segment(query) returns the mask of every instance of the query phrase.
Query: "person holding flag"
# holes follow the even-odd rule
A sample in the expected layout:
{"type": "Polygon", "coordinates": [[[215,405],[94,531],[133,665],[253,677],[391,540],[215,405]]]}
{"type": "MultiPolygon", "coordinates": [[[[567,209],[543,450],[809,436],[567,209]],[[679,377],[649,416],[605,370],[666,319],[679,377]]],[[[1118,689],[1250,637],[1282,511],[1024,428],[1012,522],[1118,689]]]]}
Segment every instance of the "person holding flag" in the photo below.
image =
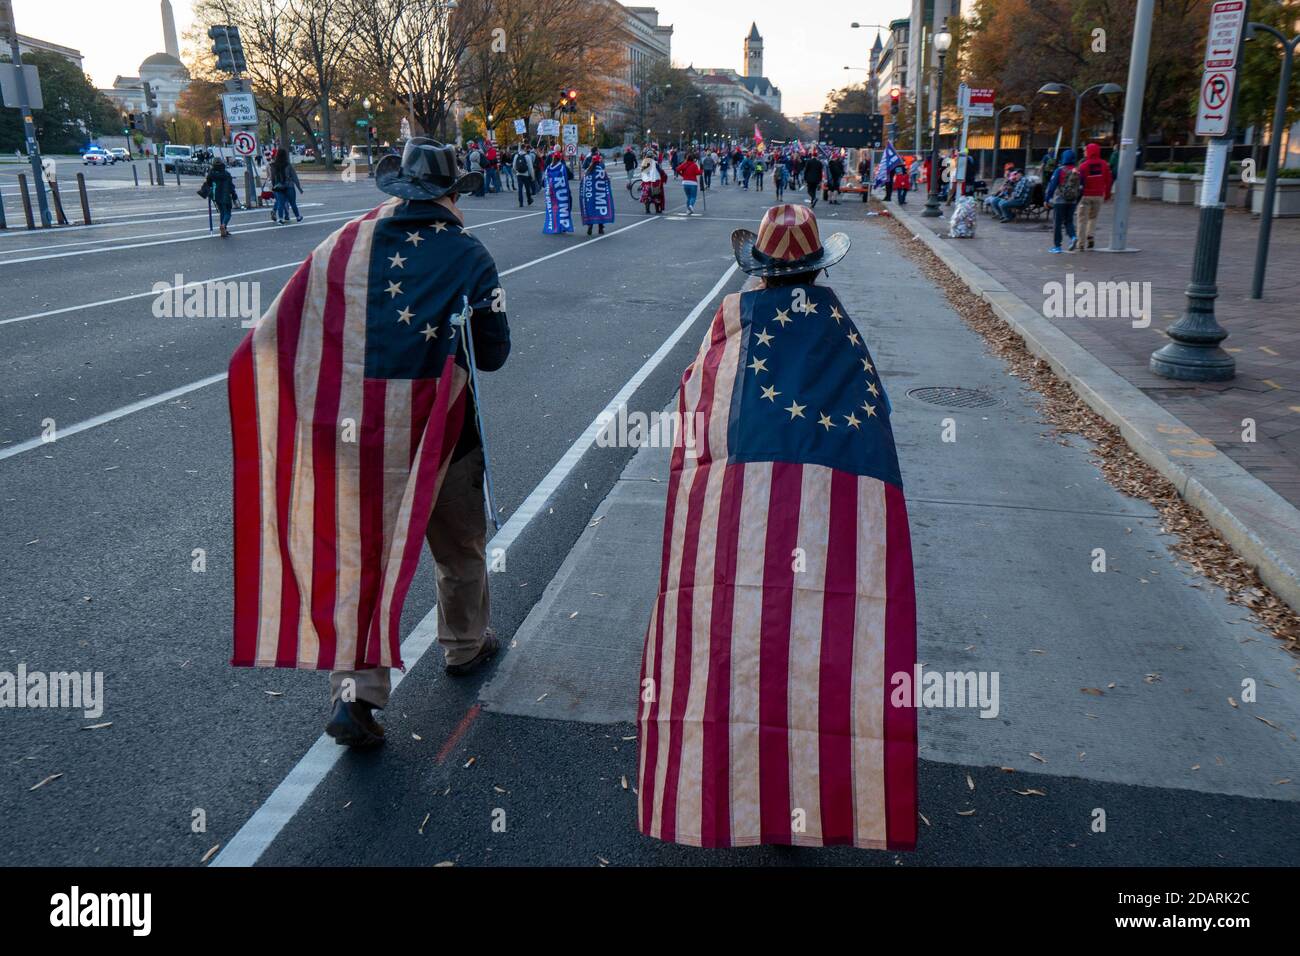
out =
{"type": "Polygon", "coordinates": [[[844,232],[821,239],[813,212],[800,204],[770,207],[755,232],[739,229],[730,237],[735,260],[760,286],[725,296],[678,391],[677,420],[694,426],[677,431],[671,455],[658,592],[645,638],[638,705],[638,825],[642,834],[698,848],[768,844],[910,850],[917,840],[917,716],[912,697],[899,689],[916,667],[916,610],[908,519],[888,399],[867,343],[833,290],[815,283],[820,272],[844,260],[851,245],[844,232]]]}
{"type": "Polygon", "coordinates": [[[876,176],[872,183],[873,187],[883,186],[885,190],[885,202],[890,201],[894,175],[897,167],[905,165],[903,161],[895,149],[891,141],[887,141],[882,159],[877,169],[876,176]]]}
{"type": "Polygon", "coordinates": [[[580,184],[581,216],[588,236],[592,235],[592,225],[598,225],[600,235],[605,233],[605,224],[614,222],[615,217],[611,183],[603,158],[598,149],[593,149],[585,164],[585,172],[580,184]]]}
{"type": "Polygon", "coordinates": [[[571,213],[571,194],[568,182],[569,173],[560,150],[556,149],[552,154],[550,163],[543,173],[543,192],[544,208],[543,235],[557,235],[574,231],[571,213]]]}

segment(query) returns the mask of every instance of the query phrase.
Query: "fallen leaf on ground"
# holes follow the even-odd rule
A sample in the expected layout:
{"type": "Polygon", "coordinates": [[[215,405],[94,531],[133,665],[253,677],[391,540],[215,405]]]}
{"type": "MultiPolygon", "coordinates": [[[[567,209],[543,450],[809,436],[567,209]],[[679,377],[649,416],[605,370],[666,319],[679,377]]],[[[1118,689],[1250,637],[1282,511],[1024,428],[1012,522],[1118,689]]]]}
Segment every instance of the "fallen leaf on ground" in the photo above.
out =
{"type": "Polygon", "coordinates": [[[1104,692],[1100,688],[1086,687],[1081,689],[1082,693],[1095,696],[1104,696],[1104,692]]]}

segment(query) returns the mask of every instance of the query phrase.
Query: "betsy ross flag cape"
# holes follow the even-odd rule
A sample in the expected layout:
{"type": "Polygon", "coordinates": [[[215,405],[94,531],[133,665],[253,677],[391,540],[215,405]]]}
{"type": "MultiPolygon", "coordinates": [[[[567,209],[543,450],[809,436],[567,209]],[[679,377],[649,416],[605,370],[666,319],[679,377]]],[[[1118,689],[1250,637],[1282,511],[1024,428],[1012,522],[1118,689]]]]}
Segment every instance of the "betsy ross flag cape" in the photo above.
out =
{"type": "Polygon", "coordinates": [[[890,674],[911,674],[915,661],[915,609],[909,529],[887,401],[869,350],[831,289],[807,284],[727,295],[681,385],[677,409],[685,425],[672,450],[659,591],[645,642],[639,714],[639,828],[646,835],[693,846],[728,847],[763,843],[913,849],[916,837],[916,715],[911,707],[890,704],[890,674]]]}
{"type": "Polygon", "coordinates": [[[465,419],[467,373],[459,330],[449,318],[467,302],[481,308],[497,283],[493,260],[450,209],[437,203],[390,200],[338,230],[312,251],[232,357],[228,382],[234,459],[234,665],[322,669],[400,668],[399,621],[435,499],[465,419]]]}

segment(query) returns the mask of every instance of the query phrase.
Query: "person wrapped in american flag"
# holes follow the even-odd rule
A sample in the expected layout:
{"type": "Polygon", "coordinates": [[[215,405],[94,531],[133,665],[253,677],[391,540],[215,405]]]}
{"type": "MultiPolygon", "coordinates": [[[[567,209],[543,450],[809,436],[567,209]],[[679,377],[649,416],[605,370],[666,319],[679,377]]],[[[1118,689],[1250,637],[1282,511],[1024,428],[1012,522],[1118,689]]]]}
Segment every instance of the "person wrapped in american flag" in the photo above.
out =
{"type": "Polygon", "coordinates": [[[437,567],[438,633],[450,675],[464,675],[495,655],[499,645],[489,625],[483,451],[469,365],[491,372],[504,365],[510,345],[504,300],[491,254],[464,227],[456,198],[481,186],[482,173],[460,170],[453,147],[418,136],[408,140],[401,157],[385,157],[375,169],[378,188],[393,197],[336,231],[312,251],[232,357],[228,382],[234,459],[234,647],[232,665],[330,670],[332,711],[325,730],[340,744],[367,748],[383,742],[383,729],[372,713],[388,704],[390,668],[402,666],[398,623],[425,539],[437,567]]]}
{"type": "Polygon", "coordinates": [[[915,662],[915,603],[909,527],[886,395],[868,346],[835,293],[814,279],[849,253],[849,238],[840,232],[821,241],[815,215],[800,204],[769,208],[757,230],[732,233],[733,252],[743,271],[760,278],[759,288],[726,295],[682,380],[677,407],[683,426],[672,451],[658,593],[645,640],[639,702],[639,830],[651,837],[693,846],[732,847],[761,844],[912,849],[916,839],[916,716],[910,702],[891,698],[891,675],[912,673],[915,662]]]}

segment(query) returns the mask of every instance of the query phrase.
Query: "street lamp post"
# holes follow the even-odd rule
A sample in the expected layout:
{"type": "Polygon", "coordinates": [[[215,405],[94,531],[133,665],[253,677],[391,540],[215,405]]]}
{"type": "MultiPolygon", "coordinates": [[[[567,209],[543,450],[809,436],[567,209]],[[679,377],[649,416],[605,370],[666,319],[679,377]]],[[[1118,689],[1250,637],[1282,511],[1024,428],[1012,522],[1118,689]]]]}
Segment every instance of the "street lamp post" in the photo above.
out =
{"type": "Polygon", "coordinates": [[[999,173],[1000,143],[1000,133],[1001,117],[1004,112],[1021,113],[1026,111],[1024,106],[1019,104],[1012,104],[1000,109],[995,113],[994,134],[994,146],[991,178],[996,179],[999,173]]]}
{"type": "Polygon", "coordinates": [[[367,128],[366,132],[367,144],[367,155],[368,175],[369,179],[374,177],[373,150],[373,117],[371,113],[371,101],[369,97],[365,97],[362,104],[367,116],[367,128]]]}
{"type": "MultiPolygon", "coordinates": [[[[1080,132],[1081,112],[1081,105],[1084,98],[1091,92],[1096,92],[1100,95],[1119,93],[1123,92],[1123,88],[1116,83],[1102,83],[1089,87],[1081,92],[1077,92],[1068,84],[1057,82],[1050,82],[1043,85],[1038,92],[1042,94],[1055,95],[1065,92],[1071,93],[1074,97],[1074,114],[1070,147],[1078,159],[1078,144],[1080,132]]],[[[1055,160],[1059,162],[1059,157],[1055,160]]]]}
{"type": "Polygon", "coordinates": [[[952,40],[951,34],[946,30],[946,19],[943,27],[933,38],[934,48],[939,57],[936,93],[934,108],[934,120],[928,183],[928,196],[922,216],[928,218],[936,218],[941,215],[938,198],[937,185],[939,178],[939,151],[940,119],[942,100],[942,89],[945,59],[952,40]]]}
{"type": "Polygon", "coordinates": [[[1288,41],[1281,32],[1265,24],[1253,22],[1248,24],[1245,39],[1253,40],[1257,31],[1267,32],[1276,38],[1283,46],[1283,59],[1271,131],[1265,184],[1252,283],[1251,298],[1259,300],[1262,296],[1270,238],[1280,150],[1288,92],[1290,85],[1295,51],[1300,42],[1300,34],[1288,41]]]}

